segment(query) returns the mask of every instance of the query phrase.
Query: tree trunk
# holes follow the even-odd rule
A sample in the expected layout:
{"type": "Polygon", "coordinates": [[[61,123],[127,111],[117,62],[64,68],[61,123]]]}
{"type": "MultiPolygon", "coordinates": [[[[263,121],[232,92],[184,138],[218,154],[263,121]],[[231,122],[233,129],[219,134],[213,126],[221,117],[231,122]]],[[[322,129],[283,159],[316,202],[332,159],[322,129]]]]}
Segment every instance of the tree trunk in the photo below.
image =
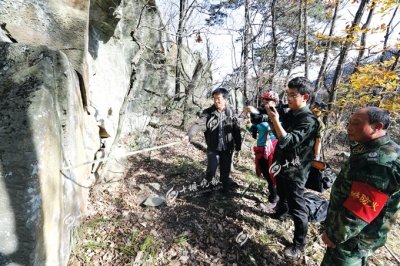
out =
{"type": "Polygon", "coordinates": [[[249,103],[247,94],[248,90],[248,60],[249,44],[248,40],[249,36],[250,18],[249,13],[249,0],[245,0],[245,22],[244,29],[243,50],[243,72],[244,78],[243,76],[244,81],[244,85],[243,92],[247,105],[249,103]]]}
{"type": "MultiPolygon", "coordinates": [[[[354,34],[354,30],[355,26],[358,26],[360,22],[367,4],[368,4],[369,0],[361,0],[361,2],[358,9],[351,27],[349,32],[343,45],[338,61],[337,68],[336,68],[332,82],[331,88],[329,91],[328,110],[332,109],[332,105],[335,101],[337,87],[340,82],[342,75],[343,69],[348,52],[353,43],[352,41],[354,34]]],[[[328,127],[328,120],[326,115],[324,118],[324,124],[328,127]]]]}
{"type": "MultiPolygon", "coordinates": [[[[308,14],[307,5],[307,1],[305,1],[303,6],[304,14],[304,55],[305,61],[304,65],[305,69],[305,76],[308,80],[309,74],[309,67],[308,48],[308,14]]],[[[299,2],[302,4],[302,1],[299,2]]]]}
{"type": "Polygon", "coordinates": [[[179,101],[181,94],[180,89],[181,79],[180,81],[181,75],[181,67],[180,69],[181,63],[181,54],[183,34],[184,24],[184,17],[186,0],[180,0],[180,7],[179,20],[177,34],[177,53],[175,71],[175,99],[179,101]]]}
{"type": "Polygon", "coordinates": [[[285,84],[287,84],[290,78],[293,68],[297,53],[300,42],[300,40],[302,29],[302,25],[303,25],[302,21],[303,13],[302,15],[301,0],[299,3],[299,7],[298,26],[298,34],[296,38],[295,46],[292,54],[290,58],[290,60],[288,64],[288,72],[285,80],[285,84]]]}
{"type": "Polygon", "coordinates": [[[278,55],[277,52],[277,48],[278,44],[277,40],[276,17],[276,0],[273,0],[271,4],[271,21],[272,37],[271,41],[272,43],[273,61],[270,70],[269,79],[268,77],[269,84],[273,85],[273,82],[276,70],[277,60],[278,55]]]}
{"type": "Polygon", "coordinates": [[[387,48],[387,43],[390,36],[393,30],[392,28],[391,30],[391,26],[398,10],[398,7],[400,6],[397,5],[393,13],[392,17],[389,22],[387,26],[386,33],[384,39],[383,49],[382,54],[380,60],[381,64],[383,62],[385,53],[387,48]]]}
{"type": "MultiPolygon", "coordinates": [[[[364,31],[363,30],[360,40],[360,50],[357,57],[353,71],[353,73],[359,72],[358,71],[357,67],[360,65],[361,61],[364,56],[365,50],[366,41],[367,33],[368,30],[364,31]]],[[[368,29],[374,13],[375,9],[375,2],[373,2],[371,6],[370,12],[369,12],[367,20],[364,25],[363,24],[362,30],[368,29]]]]}
{"type": "Polygon", "coordinates": [[[394,71],[396,68],[398,64],[400,56],[400,51],[399,49],[395,55],[395,60],[391,67],[390,68],[391,71],[394,71]]]}
{"type": "Polygon", "coordinates": [[[335,24],[339,7],[339,0],[337,0],[336,3],[333,17],[332,18],[331,26],[329,34],[330,39],[329,40],[327,44],[325,49],[323,58],[316,82],[313,95],[310,102],[312,105],[315,101],[316,95],[319,91],[321,86],[321,81],[325,71],[328,59],[329,52],[331,48],[332,44],[332,42],[331,38],[333,34],[335,28],[335,24]]]}

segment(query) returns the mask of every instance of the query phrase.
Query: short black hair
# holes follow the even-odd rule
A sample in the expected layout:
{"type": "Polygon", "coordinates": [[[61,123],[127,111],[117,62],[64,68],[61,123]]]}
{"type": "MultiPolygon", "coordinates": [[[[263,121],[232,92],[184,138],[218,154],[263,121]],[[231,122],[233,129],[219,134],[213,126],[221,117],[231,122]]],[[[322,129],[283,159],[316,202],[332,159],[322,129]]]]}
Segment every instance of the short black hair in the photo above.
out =
{"type": "Polygon", "coordinates": [[[223,87],[220,87],[212,91],[212,96],[214,96],[216,94],[222,94],[225,99],[227,99],[229,97],[229,93],[227,89],[223,87]]]}
{"type": "Polygon", "coordinates": [[[390,124],[390,114],[388,111],[381,108],[375,107],[368,107],[367,112],[367,113],[369,117],[369,123],[371,124],[379,122],[382,122],[383,124],[383,128],[384,130],[388,129],[388,128],[390,124]]]}
{"type": "Polygon", "coordinates": [[[295,77],[288,82],[288,88],[297,88],[300,94],[303,95],[308,94],[311,96],[313,92],[312,84],[307,78],[303,77],[295,77]]]}

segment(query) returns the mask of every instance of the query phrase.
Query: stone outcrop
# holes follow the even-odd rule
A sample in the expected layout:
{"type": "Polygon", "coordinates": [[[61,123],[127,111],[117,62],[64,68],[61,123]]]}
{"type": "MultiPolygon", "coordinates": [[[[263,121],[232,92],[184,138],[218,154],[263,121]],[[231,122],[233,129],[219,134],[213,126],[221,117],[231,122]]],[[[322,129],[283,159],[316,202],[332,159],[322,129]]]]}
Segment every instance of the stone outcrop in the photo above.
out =
{"type": "MultiPolygon", "coordinates": [[[[122,172],[125,158],[117,161],[115,166],[109,163],[82,164],[101,158],[127,151],[127,147],[117,145],[120,137],[145,128],[150,121],[154,121],[153,114],[165,108],[173,102],[176,48],[168,36],[154,1],[94,0],[1,0],[0,5],[0,109],[2,113],[0,120],[0,222],[0,265],[66,265],[69,257],[71,229],[78,224],[85,212],[88,193],[95,180],[101,175],[101,181],[115,181],[122,172]]],[[[186,79],[188,85],[200,58],[185,47],[183,55],[186,79]]],[[[195,84],[190,84],[195,90],[195,97],[203,96],[210,80],[207,71],[207,63],[195,84]]]]}
{"type": "Polygon", "coordinates": [[[0,122],[0,168],[0,240],[0,266],[10,261],[22,265],[37,265],[43,263],[47,265],[56,265],[65,264],[69,255],[69,237],[70,223],[64,219],[69,216],[76,216],[84,212],[89,183],[90,167],[75,168],[67,171],[59,171],[64,167],[91,160],[98,147],[98,128],[93,117],[84,112],[77,75],[64,53],[46,46],[30,46],[22,44],[0,43],[0,108],[2,115],[0,122]]]}

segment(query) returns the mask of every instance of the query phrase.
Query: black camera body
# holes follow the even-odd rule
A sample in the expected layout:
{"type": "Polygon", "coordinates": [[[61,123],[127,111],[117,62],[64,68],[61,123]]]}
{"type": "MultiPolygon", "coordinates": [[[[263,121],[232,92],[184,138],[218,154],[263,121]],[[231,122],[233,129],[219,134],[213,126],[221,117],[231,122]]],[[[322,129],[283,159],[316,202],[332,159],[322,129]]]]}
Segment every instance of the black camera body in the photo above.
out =
{"type": "MultiPolygon", "coordinates": [[[[250,114],[251,122],[253,124],[258,124],[262,122],[271,122],[270,118],[269,118],[265,109],[265,105],[261,105],[261,106],[257,108],[259,114],[253,113],[250,114]]],[[[280,101],[275,107],[275,108],[278,112],[279,116],[279,119],[281,122],[284,121],[287,115],[287,112],[284,110],[288,108],[288,104],[284,104],[280,101]]],[[[270,109],[272,110],[271,106],[270,109]]]]}

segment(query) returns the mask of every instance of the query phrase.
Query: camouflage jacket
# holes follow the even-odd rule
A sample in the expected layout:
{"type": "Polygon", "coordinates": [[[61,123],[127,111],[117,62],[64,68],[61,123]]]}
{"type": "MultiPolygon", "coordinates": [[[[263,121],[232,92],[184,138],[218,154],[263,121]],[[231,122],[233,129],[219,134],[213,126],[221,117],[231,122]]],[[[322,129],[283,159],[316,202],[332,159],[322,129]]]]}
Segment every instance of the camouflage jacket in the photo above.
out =
{"type": "Polygon", "coordinates": [[[319,125],[318,129],[317,138],[322,138],[324,134],[325,129],[325,125],[322,120],[321,117],[317,117],[317,118],[319,125]]]}
{"type": "Polygon", "coordinates": [[[271,172],[277,176],[303,183],[306,183],[314,153],[314,145],[316,136],[318,131],[319,123],[307,106],[305,106],[294,112],[290,111],[282,124],[282,126],[288,134],[284,137],[280,136],[274,154],[274,161],[271,167],[271,172]]]}
{"type": "Polygon", "coordinates": [[[347,250],[351,250],[357,248],[370,254],[386,242],[386,236],[392,225],[396,222],[397,212],[400,207],[400,146],[395,143],[387,135],[362,144],[360,144],[352,148],[350,156],[341,171],[331,189],[330,200],[327,217],[325,223],[325,228],[327,235],[332,242],[347,250]],[[377,196],[385,200],[378,203],[377,196]],[[356,190],[356,184],[361,184],[356,190]]]}

